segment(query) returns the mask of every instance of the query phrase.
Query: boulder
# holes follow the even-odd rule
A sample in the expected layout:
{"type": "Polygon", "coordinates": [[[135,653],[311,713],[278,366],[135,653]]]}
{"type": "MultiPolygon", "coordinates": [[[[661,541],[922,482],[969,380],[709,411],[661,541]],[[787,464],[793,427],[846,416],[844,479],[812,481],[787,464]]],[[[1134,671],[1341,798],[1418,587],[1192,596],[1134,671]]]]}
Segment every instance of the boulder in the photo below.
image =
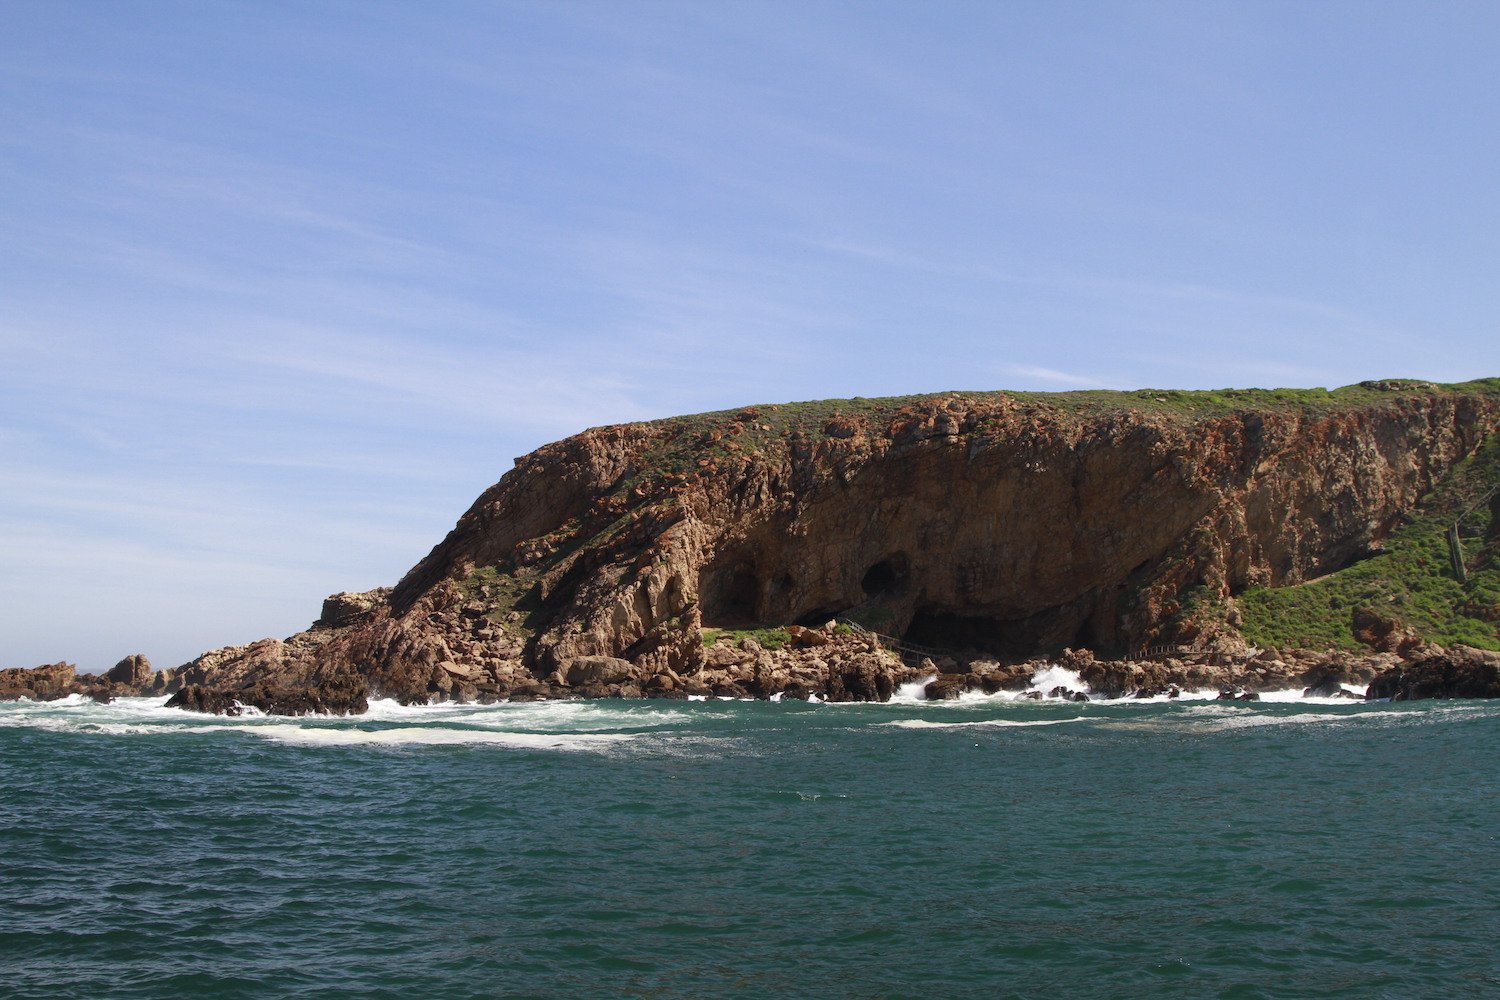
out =
{"type": "Polygon", "coordinates": [[[377,608],[387,601],[392,588],[384,587],[364,592],[342,592],[331,595],[324,600],[319,618],[312,628],[336,628],[354,624],[368,617],[377,608]]]}
{"type": "Polygon", "coordinates": [[[1415,700],[1433,698],[1500,698],[1500,654],[1463,645],[1456,645],[1447,650],[1436,647],[1426,647],[1418,658],[1382,672],[1372,679],[1367,689],[1366,699],[1415,700]]]}
{"type": "Polygon", "coordinates": [[[632,679],[637,671],[631,661],[615,657],[591,655],[572,658],[565,663],[561,671],[566,683],[572,686],[591,684],[620,684],[632,679]]]}
{"type": "Polygon", "coordinates": [[[973,681],[973,674],[941,674],[924,687],[924,698],[935,701],[957,699],[962,694],[971,688],[973,681]]]}
{"type": "Polygon", "coordinates": [[[1353,612],[1351,626],[1357,640],[1378,652],[1392,652],[1405,653],[1421,644],[1421,639],[1417,633],[1398,619],[1368,607],[1360,607],[1353,612]]]}
{"type": "Polygon", "coordinates": [[[132,689],[145,690],[150,688],[154,672],[150,661],[142,654],[133,654],[122,659],[105,674],[105,679],[132,689]]]}

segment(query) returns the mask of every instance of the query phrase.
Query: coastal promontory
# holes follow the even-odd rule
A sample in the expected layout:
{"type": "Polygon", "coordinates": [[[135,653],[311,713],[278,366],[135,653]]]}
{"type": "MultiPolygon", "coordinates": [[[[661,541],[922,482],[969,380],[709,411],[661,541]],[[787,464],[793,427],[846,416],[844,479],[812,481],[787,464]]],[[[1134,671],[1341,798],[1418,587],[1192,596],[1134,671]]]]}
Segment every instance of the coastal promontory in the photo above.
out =
{"type": "Polygon", "coordinates": [[[188,708],[264,702],[275,711],[360,709],[368,695],[415,701],[700,694],[882,699],[900,682],[937,673],[934,692],[1015,685],[1036,661],[1068,659],[1097,690],[1148,691],[1194,682],[1246,688],[1340,676],[1359,681],[1438,658],[1474,673],[1500,645],[1500,570],[1495,566],[1500,378],[1452,385],[1393,380],[1337,389],[1031,393],[975,392],[769,405],[588,430],[530,453],[480,496],[444,540],[390,589],[333,595],[306,632],[208,652],[157,681],[188,708]]]}

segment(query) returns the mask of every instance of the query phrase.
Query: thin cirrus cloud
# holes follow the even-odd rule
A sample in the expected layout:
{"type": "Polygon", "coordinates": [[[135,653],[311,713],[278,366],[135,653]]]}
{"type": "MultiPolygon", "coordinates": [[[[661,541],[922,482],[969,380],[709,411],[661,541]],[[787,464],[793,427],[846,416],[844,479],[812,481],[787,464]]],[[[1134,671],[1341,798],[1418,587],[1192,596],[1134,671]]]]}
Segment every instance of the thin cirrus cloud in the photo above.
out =
{"type": "Polygon", "coordinates": [[[1038,366],[1021,364],[1006,364],[1002,369],[1008,374],[1022,379],[1042,382],[1050,385],[1074,388],[1122,388],[1120,383],[1087,375],[1038,366]]]}

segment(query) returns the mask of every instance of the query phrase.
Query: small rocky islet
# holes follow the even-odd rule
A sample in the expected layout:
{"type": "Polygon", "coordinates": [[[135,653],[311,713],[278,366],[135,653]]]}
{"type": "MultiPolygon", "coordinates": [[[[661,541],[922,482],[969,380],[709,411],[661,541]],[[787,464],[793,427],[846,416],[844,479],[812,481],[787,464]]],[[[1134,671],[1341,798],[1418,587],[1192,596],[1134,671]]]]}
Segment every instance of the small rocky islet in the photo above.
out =
{"type": "Polygon", "coordinates": [[[1500,697],[1500,378],[1450,385],[1394,380],[1335,389],[948,394],[774,405],[592,429],[525,455],[394,588],[332,595],[306,632],[208,652],[177,668],[158,672],[139,654],[96,677],[65,663],[0,671],[0,698],[165,696],[171,705],[204,712],[359,713],[376,697],[411,703],[623,697],[731,697],[879,701],[917,680],[932,699],[1027,689],[1044,666],[1070,668],[1095,697],[1161,696],[1208,687],[1231,699],[1292,688],[1327,697],[1361,685],[1369,698],[1500,697]]]}

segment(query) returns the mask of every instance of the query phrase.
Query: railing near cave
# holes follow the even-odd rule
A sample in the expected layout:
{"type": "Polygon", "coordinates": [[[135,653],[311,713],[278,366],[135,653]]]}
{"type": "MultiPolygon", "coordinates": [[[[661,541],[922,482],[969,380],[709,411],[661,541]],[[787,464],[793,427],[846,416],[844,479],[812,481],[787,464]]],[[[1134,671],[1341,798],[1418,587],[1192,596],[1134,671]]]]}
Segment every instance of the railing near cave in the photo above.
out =
{"type": "Polygon", "coordinates": [[[875,631],[856,620],[854,616],[873,607],[877,602],[873,600],[849,610],[838,616],[835,620],[852,628],[864,636],[874,639],[882,647],[898,653],[904,660],[908,656],[935,660],[941,658],[954,656],[954,651],[934,648],[907,642],[899,638],[875,631]]]}
{"type": "MultiPolygon", "coordinates": [[[[903,639],[876,631],[856,620],[858,614],[871,608],[876,602],[870,601],[850,609],[840,615],[835,616],[835,620],[878,642],[882,647],[898,653],[904,660],[907,656],[937,660],[944,657],[956,657],[956,651],[925,646],[909,642],[903,639]]],[[[1165,659],[1171,657],[1180,658],[1197,652],[1193,648],[1175,644],[1161,644],[1130,651],[1127,658],[1136,661],[1165,659]]]]}
{"type": "Polygon", "coordinates": [[[1196,652],[1190,647],[1169,644],[1144,647],[1132,652],[1129,658],[1135,661],[1164,659],[1170,657],[1180,657],[1196,652]]]}
{"type": "Polygon", "coordinates": [[[1463,521],[1490,501],[1500,490],[1500,484],[1491,488],[1460,514],[1448,528],[1447,535],[1451,563],[1454,574],[1462,585],[1468,583],[1467,565],[1461,541],[1463,521]]]}

